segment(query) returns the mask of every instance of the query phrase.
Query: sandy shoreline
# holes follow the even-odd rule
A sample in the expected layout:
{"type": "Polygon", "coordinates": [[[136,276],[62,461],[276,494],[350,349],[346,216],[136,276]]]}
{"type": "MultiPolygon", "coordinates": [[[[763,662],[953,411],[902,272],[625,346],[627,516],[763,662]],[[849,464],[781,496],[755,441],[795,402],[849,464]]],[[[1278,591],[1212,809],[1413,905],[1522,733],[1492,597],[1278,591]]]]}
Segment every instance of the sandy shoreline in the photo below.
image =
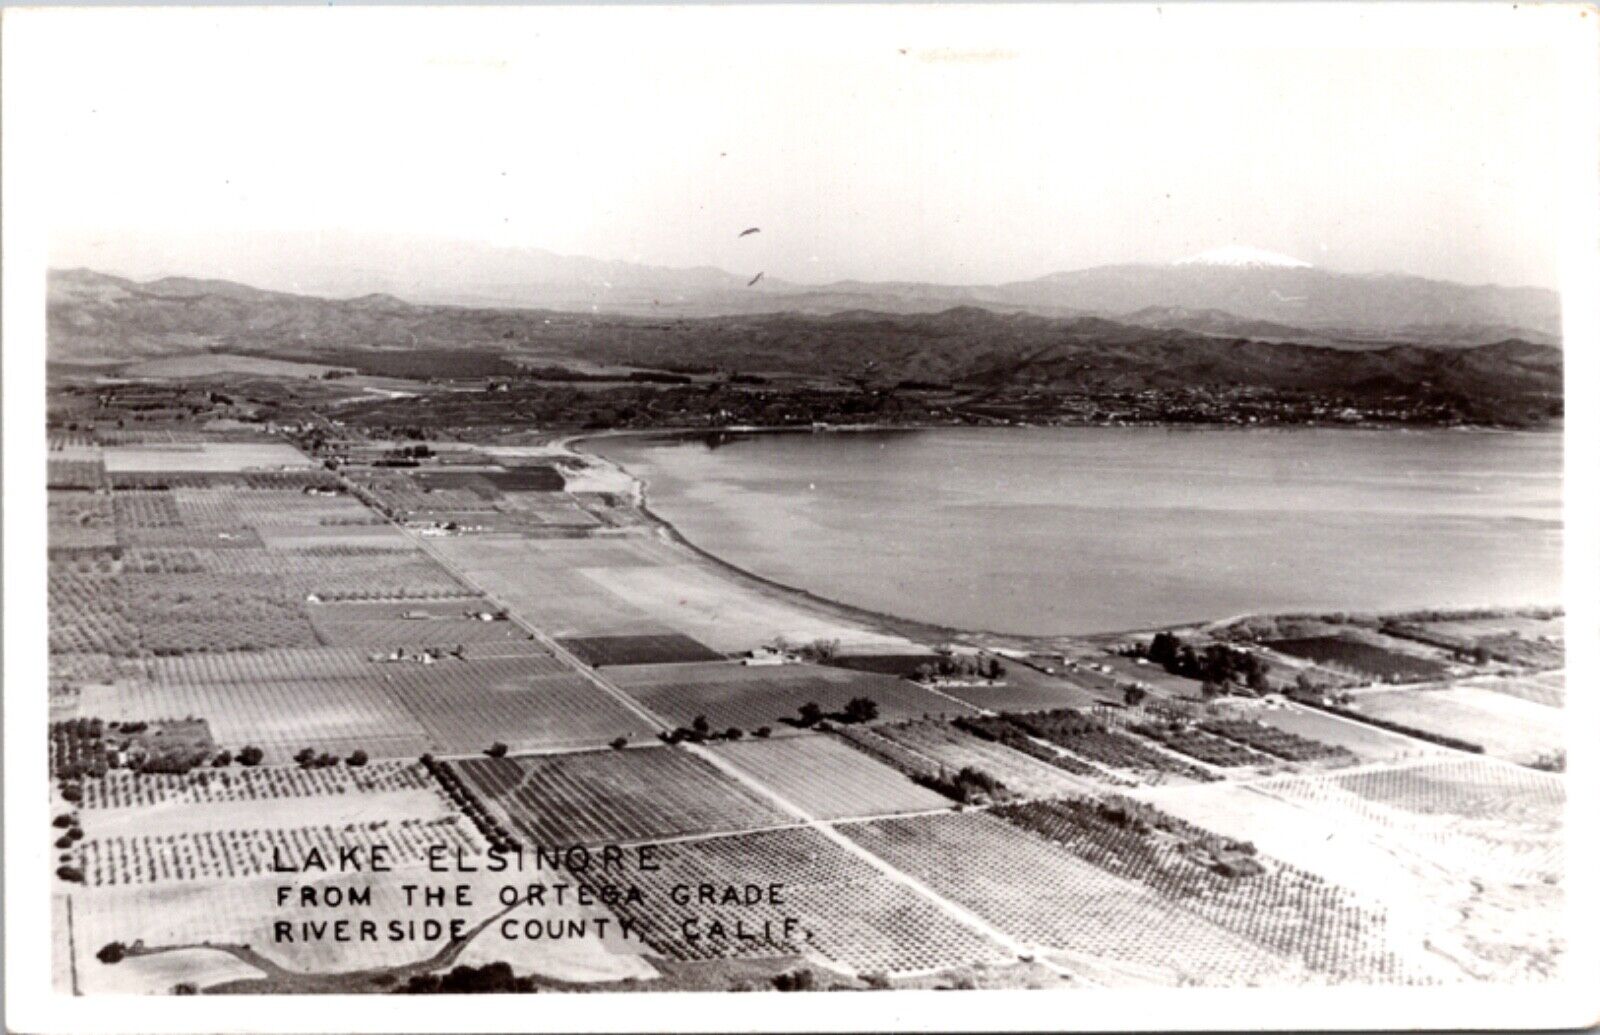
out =
{"type": "MultiPolygon", "coordinates": [[[[902,637],[922,646],[932,647],[951,642],[991,644],[1015,649],[1044,648],[1071,637],[1028,637],[981,629],[959,629],[849,605],[766,577],[739,566],[695,544],[671,523],[648,506],[648,481],[611,459],[581,446],[597,439],[678,437],[707,433],[703,429],[687,430],[606,431],[560,439],[551,444],[583,459],[587,463],[603,464],[621,473],[634,486],[630,502],[659,533],[702,567],[766,595],[769,599],[823,616],[864,626],[870,631],[902,637]]],[[[743,429],[723,429],[731,434],[817,433],[811,428],[743,429]]],[[[828,427],[827,433],[885,430],[877,426],[828,427]]],[[[919,427],[893,430],[926,430],[919,427]]]]}
{"type": "MultiPolygon", "coordinates": [[[[1314,617],[1323,612],[1248,612],[1223,619],[1213,618],[1088,633],[1026,635],[976,627],[959,628],[932,623],[847,604],[767,577],[740,566],[694,543],[671,522],[648,506],[649,482],[617,461],[584,447],[585,443],[618,439],[691,439],[711,435],[750,436],[782,434],[855,433],[890,431],[916,432],[941,429],[948,425],[831,425],[825,428],[798,427],[672,428],[598,430],[551,439],[550,448],[614,470],[631,486],[630,503],[651,525],[701,567],[761,593],[776,601],[814,614],[855,623],[875,632],[900,636],[924,646],[957,643],[1049,652],[1073,646],[1078,648],[1136,635],[1146,635],[1167,629],[1212,627],[1254,617],[1314,617]]],[[[1513,435],[1521,432],[1484,428],[1461,428],[1466,431],[1513,435]]],[[[1236,429],[1253,433],[1271,429],[1236,429]]],[[[1359,426],[1343,430],[1372,430],[1359,426]]],[[[1371,612],[1374,617],[1386,612],[1371,612]]]]}

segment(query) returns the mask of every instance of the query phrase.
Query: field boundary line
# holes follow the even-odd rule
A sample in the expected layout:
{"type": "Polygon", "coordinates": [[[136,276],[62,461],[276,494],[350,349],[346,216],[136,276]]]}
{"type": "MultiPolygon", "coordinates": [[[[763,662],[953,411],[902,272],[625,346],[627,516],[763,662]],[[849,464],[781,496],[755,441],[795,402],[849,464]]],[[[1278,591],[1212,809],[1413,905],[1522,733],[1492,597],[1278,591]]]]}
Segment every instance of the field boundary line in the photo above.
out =
{"type": "Polygon", "coordinates": [[[1291,701],[1288,706],[1351,724],[1366,730],[1375,730],[1395,736],[1450,757],[1486,762],[1518,770],[1542,772],[1487,752],[1471,752],[1357,719],[1334,712],[1299,704],[1291,701]]]}
{"type": "Polygon", "coordinates": [[[73,996],[81,996],[82,992],[80,987],[77,964],[77,957],[72,896],[70,892],[65,895],[66,907],[67,932],[69,944],[69,965],[71,988],[73,996]]]}
{"type": "Polygon", "coordinates": [[[829,823],[812,816],[804,809],[783,797],[735,765],[696,745],[688,745],[690,751],[708,759],[731,777],[764,794],[781,807],[804,820],[804,824],[871,866],[887,878],[909,889],[970,929],[978,932],[1019,959],[1032,959],[1063,978],[1082,980],[1061,966],[966,908],[946,898],[917,878],[896,867],[835,829],[829,823]]]}
{"type": "MultiPolygon", "coordinates": [[[[1018,958],[1032,959],[1059,976],[1074,981],[1084,980],[1028,946],[884,860],[766,786],[761,780],[720,756],[691,744],[685,748],[721,771],[803,820],[804,824],[863,861],[888,878],[910,890],[968,928],[974,930],[1018,958]]],[[[438,554],[423,537],[392,518],[390,522],[451,575],[502,607],[508,615],[558,657],[639,717],[666,733],[674,727],[588,666],[549,635],[463,573],[460,568],[438,554]]],[[[340,473],[341,480],[354,492],[354,485],[340,473]]],[[[974,707],[958,701],[965,709],[974,707]]]]}
{"type": "Polygon", "coordinates": [[[909,682],[928,692],[953,702],[982,716],[993,716],[999,714],[983,706],[966,701],[916,680],[905,679],[909,682]]]}

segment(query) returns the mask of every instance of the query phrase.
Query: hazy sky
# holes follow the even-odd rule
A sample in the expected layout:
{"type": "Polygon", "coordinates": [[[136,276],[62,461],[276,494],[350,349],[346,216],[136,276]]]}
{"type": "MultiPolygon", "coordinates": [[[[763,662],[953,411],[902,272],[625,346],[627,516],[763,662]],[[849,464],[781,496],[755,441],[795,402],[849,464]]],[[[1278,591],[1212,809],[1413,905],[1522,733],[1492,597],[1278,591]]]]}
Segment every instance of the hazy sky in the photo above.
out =
{"type": "Polygon", "coordinates": [[[1556,104],[1561,88],[1552,56],[1510,33],[1501,49],[1417,48],[1428,33],[1346,25],[1342,36],[1292,24],[1207,37],[1165,28],[1198,12],[1142,21],[1131,30],[1104,15],[1073,20],[1047,11],[976,21],[960,10],[915,19],[906,10],[572,12],[545,9],[114,12],[95,9],[38,17],[6,70],[50,98],[46,143],[56,264],[122,267],[119,271],[203,273],[255,234],[284,230],[405,233],[677,266],[713,265],[809,282],[844,278],[993,282],[1118,261],[1165,261],[1234,241],[1360,272],[1393,270],[1466,281],[1554,286],[1559,225],[1552,171],[1559,161],[1556,104]],[[134,270],[146,245],[192,269],[134,270]],[[739,229],[759,225],[763,234],[738,240],[739,229]]]}

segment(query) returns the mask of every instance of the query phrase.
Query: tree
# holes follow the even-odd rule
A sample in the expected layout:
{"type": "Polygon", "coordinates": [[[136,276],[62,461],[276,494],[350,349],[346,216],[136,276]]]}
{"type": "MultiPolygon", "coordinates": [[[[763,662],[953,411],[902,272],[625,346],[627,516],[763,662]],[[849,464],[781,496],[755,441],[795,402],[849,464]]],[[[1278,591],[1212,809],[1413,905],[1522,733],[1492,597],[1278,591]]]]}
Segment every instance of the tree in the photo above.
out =
{"type": "Polygon", "coordinates": [[[231,752],[224,750],[217,755],[213,760],[212,765],[217,768],[224,768],[232,764],[233,756],[231,752]]]}
{"type": "Polygon", "coordinates": [[[68,813],[57,815],[53,821],[53,826],[63,829],[74,825],[74,821],[72,815],[68,813]]]}
{"type": "Polygon", "coordinates": [[[840,646],[840,641],[836,639],[831,639],[818,638],[802,648],[802,653],[809,658],[819,661],[826,661],[835,657],[838,653],[840,646]]]}
{"type": "Polygon", "coordinates": [[[820,705],[815,702],[807,702],[799,708],[799,719],[802,726],[813,726],[823,718],[824,713],[820,705]]]}
{"type": "Polygon", "coordinates": [[[1181,641],[1170,631],[1164,631],[1156,634],[1153,638],[1147,653],[1149,658],[1152,662],[1165,667],[1170,667],[1177,657],[1181,641]]]}
{"type": "Polygon", "coordinates": [[[1201,692],[1202,698],[1208,701],[1224,695],[1226,691],[1225,685],[1212,680],[1208,680],[1202,683],[1201,692]]]}
{"type": "Polygon", "coordinates": [[[843,711],[845,721],[853,723],[860,723],[869,721],[876,718],[879,712],[878,705],[871,699],[863,696],[850,699],[843,711]]]}
{"type": "Polygon", "coordinates": [[[357,749],[347,758],[347,764],[352,767],[358,767],[365,766],[368,761],[368,753],[361,749],[357,749]]]}
{"type": "Polygon", "coordinates": [[[702,738],[706,736],[710,733],[709,721],[705,715],[697,715],[692,721],[691,726],[693,733],[702,738]]]}
{"type": "Polygon", "coordinates": [[[743,730],[737,727],[730,727],[724,734],[725,739],[732,741],[737,741],[743,737],[743,730]]]}
{"type": "Polygon", "coordinates": [[[621,750],[627,747],[628,741],[627,737],[623,736],[618,736],[610,742],[610,747],[616,750],[621,750]]]}
{"type": "Polygon", "coordinates": [[[488,748],[486,752],[488,756],[497,758],[505,756],[508,752],[508,746],[502,742],[497,741],[488,748]]]}
{"type": "Polygon", "coordinates": [[[310,747],[306,747],[297,752],[293,757],[294,761],[303,766],[309,766],[316,758],[316,753],[314,749],[310,747]]]}
{"type": "Polygon", "coordinates": [[[763,739],[770,737],[772,730],[770,726],[763,725],[757,728],[754,732],[755,737],[763,739]]]}
{"type": "Polygon", "coordinates": [[[108,943],[96,952],[96,956],[101,962],[110,965],[120,962],[126,955],[126,947],[121,941],[114,941],[108,943]]]}
{"type": "Polygon", "coordinates": [[[793,971],[779,974],[772,979],[773,986],[776,990],[784,992],[813,990],[817,987],[816,976],[810,969],[802,968],[793,971]]]}
{"type": "Polygon", "coordinates": [[[1146,689],[1136,684],[1131,683],[1123,686],[1123,693],[1124,703],[1130,707],[1138,707],[1149,695],[1146,689]]]}

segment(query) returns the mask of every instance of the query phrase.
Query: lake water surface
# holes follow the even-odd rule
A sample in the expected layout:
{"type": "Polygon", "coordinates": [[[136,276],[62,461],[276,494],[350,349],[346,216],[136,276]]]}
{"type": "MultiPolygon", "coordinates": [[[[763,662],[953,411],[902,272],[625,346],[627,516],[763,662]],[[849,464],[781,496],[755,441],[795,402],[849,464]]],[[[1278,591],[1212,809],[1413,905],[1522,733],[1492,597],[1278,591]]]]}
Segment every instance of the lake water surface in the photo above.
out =
{"type": "Polygon", "coordinates": [[[1336,429],[1188,430],[1141,428],[1031,428],[751,435],[718,441],[701,438],[617,438],[588,445],[646,480],[649,505],[696,545],[754,573],[859,607],[954,627],[1042,635],[1131,629],[1252,612],[1367,610],[1561,602],[1561,438],[1559,434],[1336,429]]]}

